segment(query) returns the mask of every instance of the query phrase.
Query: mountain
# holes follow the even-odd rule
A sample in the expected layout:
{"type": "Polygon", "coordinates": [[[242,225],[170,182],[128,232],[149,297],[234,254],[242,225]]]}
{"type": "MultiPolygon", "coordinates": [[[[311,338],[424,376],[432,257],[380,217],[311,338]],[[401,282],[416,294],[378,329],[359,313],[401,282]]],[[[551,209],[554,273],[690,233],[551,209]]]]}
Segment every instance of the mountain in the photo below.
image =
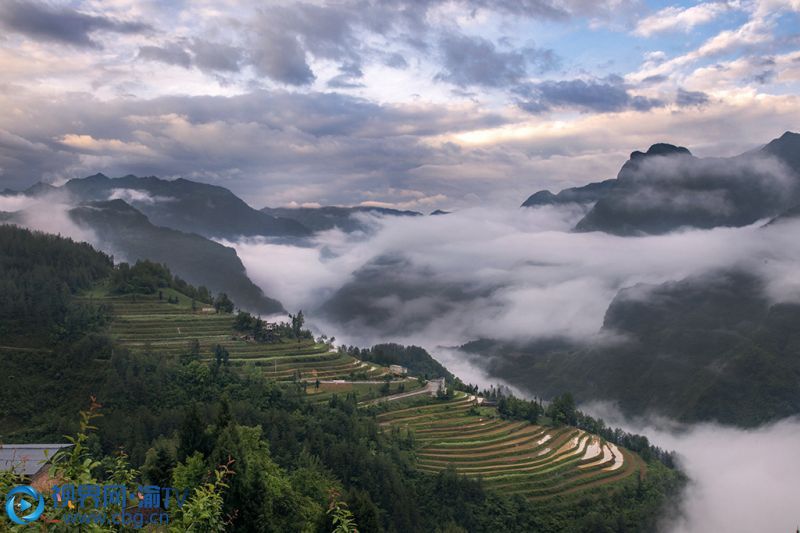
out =
{"type": "Polygon", "coordinates": [[[772,218],[800,203],[800,134],[788,132],[760,149],[730,158],[697,158],[686,148],[662,143],[652,145],[646,152],[634,151],[615,179],[564,190],[555,195],[547,191],[539,191],[527,199],[523,206],[528,207],[572,202],[594,204],[574,229],[578,231],[602,231],[618,235],[661,234],[685,227],[710,228],[723,226],[734,227],[749,225],[761,219],[772,218]]]}
{"type": "Polygon", "coordinates": [[[524,343],[502,342],[484,339],[462,346],[493,374],[539,395],[549,397],[570,389],[578,401],[588,402],[598,400],[614,402],[629,416],[652,412],[688,422],[715,420],[725,423],[752,426],[800,413],[800,328],[800,305],[791,303],[772,303],[764,294],[762,283],[753,275],[739,271],[723,271],[657,285],[639,285],[620,291],[607,310],[600,337],[592,342],[583,343],[561,338],[540,339],[524,343]]]}
{"type": "Polygon", "coordinates": [[[762,152],[776,157],[780,159],[797,172],[800,172],[800,134],[787,131],[779,138],[772,141],[762,148],[762,152]]]}
{"type": "Polygon", "coordinates": [[[280,303],[263,295],[262,291],[247,277],[244,266],[234,250],[199,235],[154,225],[144,214],[122,200],[113,200],[88,203],[71,209],[70,216],[78,224],[94,231],[105,250],[131,262],[142,259],[168,264],[173,272],[193,285],[204,285],[212,291],[227,293],[238,306],[258,313],[269,314],[285,311],[280,303]]]}
{"type": "Polygon", "coordinates": [[[580,187],[575,187],[562,190],[558,194],[554,194],[548,190],[543,190],[533,194],[523,203],[521,207],[532,207],[544,205],[559,205],[569,203],[575,203],[584,204],[593,203],[597,201],[611,190],[616,184],[616,180],[610,179],[601,182],[593,183],[580,187]]]}
{"type": "Polygon", "coordinates": [[[345,232],[367,231],[369,227],[355,216],[362,213],[383,216],[422,216],[419,212],[378,207],[366,206],[345,207],[333,206],[324,206],[316,208],[301,207],[297,208],[274,208],[264,207],[261,212],[271,216],[294,220],[315,232],[329,230],[336,227],[345,232]]]}
{"type": "Polygon", "coordinates": [[[23,194],[30,196],[42,196],[49,193],[56,191],[57,187],[40,181],[28,188],[23,191],[23,194]]]}
{"type": "Polygon", "coordinates": [[[125,200],[143,213],[156,225],[198,234],[211,238],[235,239],[244,236],[259,236],[297,238],[309,235],[309,230],[295,220],[274,217],[252,208],[226,188],[192,181],[181,178],[174,180],[165,180],[154,177],[127,176],[119,178],[110,178],[102,174],[96,174],[90,177],[69,180],[63,188],[81,202],[103,201],[118,199],[125,200]]]}

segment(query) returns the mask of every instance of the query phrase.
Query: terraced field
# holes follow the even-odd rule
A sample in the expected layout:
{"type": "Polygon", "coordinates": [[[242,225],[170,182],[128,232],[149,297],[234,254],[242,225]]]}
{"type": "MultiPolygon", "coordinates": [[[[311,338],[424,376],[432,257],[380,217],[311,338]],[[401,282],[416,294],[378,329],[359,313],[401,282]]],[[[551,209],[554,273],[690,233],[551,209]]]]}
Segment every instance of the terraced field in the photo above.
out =
{"type": "MultiPolygon", "coordinates": [[[[310,400],[314,402],[319,402],[328,401],[334,394],[343,395],[353,392],[357,394],[358,399],[363,403],[386,396],[380,392],[383,387],[383,383],[349,382],[323,382],[318,389],[309,385],[307,392],[310,400]]],[[[420,382],[416,378],[403,381],[392,381],[389,385],[389,395],[417,391],[421,388],[420,382]]]]}
{"type": "Polygon", "coordinates": [[[460,474],[482,478],[485,486],[507,494],[518,494],[530,499],[542,499],[579,492],[587,489],[635,480],[639,472],[644,472],[645,466],[638,456],[576,428],[568,427],[557,428],[534,425],[524,421],[503,420],[493,408],[480,407],[475,397],[461,393],[449,401],[436,401],[426,405],[404,408],[383,413],[378,416],[379,423],[384,427],[396,426],[413,432],[419,446],[417,467],[425,472],[436,473],[452,466],[460,474]]]}
{"type": "Polygon", "coordinates": [[[331,349],[329,344],[318,344],[311,340],[265,343],[243,340],[242,335],[233,329],[234,318],[232,314],[202,312],[202,303],[192,310],[191,301],[185,296],[170,290],[164,290],[163,299],[154,296],[132,295],[91,297],[95,303],[100,302],[112,304],[114,317],[109,332],[123,345],[134,351],[152,350],[158,353],[177,357],[187,352],[190,341],[198,339],[202,359],[212,360],[214,347],[218,344],[225,347],[230,354],[229,365],[239,368],[256,368],[269,378],[281,381],[302,380],[325,380],[349,377],[364,379],[379,378],[387,373],[387,369],[360,361],[331,349]],[[167,302],[167,297],[177,297],[180,303],[172,304],[167,302]]]}

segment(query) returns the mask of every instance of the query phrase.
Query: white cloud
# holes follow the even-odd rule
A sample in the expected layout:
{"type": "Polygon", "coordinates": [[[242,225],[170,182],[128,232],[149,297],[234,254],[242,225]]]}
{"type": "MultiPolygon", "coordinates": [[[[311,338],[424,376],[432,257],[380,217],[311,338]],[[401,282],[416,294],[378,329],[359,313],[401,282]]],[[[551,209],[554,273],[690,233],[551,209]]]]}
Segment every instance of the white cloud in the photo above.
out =
{"type": "MultiPolygon", "coordinates": [[[[619,289],[641,283],[660,283],[717,269],[741,266],[764,275],[772,299],[800,301],[800,283],[792,267],[800,261],[800,249],[792,233],[800,228],[800,222],[768,227],[720,228],[635,238],[618,237],[602,233],[572,233],[568,231],[583,212],[579,209],[564,210],[551,208],[506,210],[469,208],[443,217],[392,217],[375,219],[380,230],[371,236],[343,234],[337,230],[317,235],[315,248],[300,248],[249,240],[233,244],[255,282],[290,308],[301,308],[312,311],[352,278],[357,270],[375,258],[401,255],[411,263],[395,274],[414,286],[459,286],[474,293],[445,311],[428,316],[423,312],[431,308],[422,296],[391,301],[393,319],[389,327],[408,332],[415,342],[456,345],[480,337],[519,338],[558,334],[587,339],[600,331],[606,309],[619,289]],[[429,321],[410,329],[404,321],[418,323],[421,319],[429,321]]],[[[384,338],[389,329],[359,330],[367,342],[384,338]]]]}
{"type": "Polygon", "coordinates": [[[647,37],[657,33],[669,31],[678,31],[687,32],[697,26],[712,21],[733,7],[730,3],[722,2],[709,2],[699,4],[686,8],[675,6],[669,6],[639,21],[633,33],[640,36],[647,37]]]}
{"type": "Polygon", "coordinates": [[[117,188],[111,190],[108,200],[113,200],[120,199],[128,203],[135,204],[137,203],[151,205],[164,202],[174,201],[175,198],[159,196],[152,196],[149,192],[141,190],[117,188]]]}
{"type": "Polygon", "coordinates": [[[679,463],[690,478],[690,483],[681,500],[681,513],[674,513],[666,519],[662,529],[670,533],[683,533],[779,531],[794,531],[798,524],[798,502],[797,481],[800,477],[800,458],[797,453],[797,443],[800,438],[800,418],[790,418],[748,430],[714,424],[702,424],[685,426],[665,420],[625,420],[613,407],[603,404],[594,404],[581,407],[601,417],[612,426],[645,435],[658,446],[679,453],[679,463]]]}

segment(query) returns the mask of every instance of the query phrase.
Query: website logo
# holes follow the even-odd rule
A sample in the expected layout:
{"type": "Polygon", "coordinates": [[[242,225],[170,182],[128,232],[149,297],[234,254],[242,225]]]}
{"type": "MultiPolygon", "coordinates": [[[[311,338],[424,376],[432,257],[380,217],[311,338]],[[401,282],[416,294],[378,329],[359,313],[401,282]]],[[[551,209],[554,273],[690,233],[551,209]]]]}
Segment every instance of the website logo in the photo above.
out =
{"type": "Polygon", "coordinates": [[[8,516],[11,521],[17,524],[24,525],[34,521],[40,517],[44,511],[45,505],[44,497],[37,491],[29,486],[17,486],[7,493],[5,509],[8,516]],[[30,510],[27,514],[24,513],[30,510]]]}

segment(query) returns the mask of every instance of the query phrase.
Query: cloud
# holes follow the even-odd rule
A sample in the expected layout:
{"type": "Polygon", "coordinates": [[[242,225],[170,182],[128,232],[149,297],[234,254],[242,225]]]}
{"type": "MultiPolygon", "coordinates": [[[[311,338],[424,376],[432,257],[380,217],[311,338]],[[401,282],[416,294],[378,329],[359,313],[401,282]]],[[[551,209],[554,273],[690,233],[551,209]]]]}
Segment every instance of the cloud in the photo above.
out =
{"type": "Polygon", "coordinates": [[[522,109],[534,113],[539,113],[553,109],[563,108],[580,110],[586,112],[614,112],[629,109],[640,111],[646,111],[656,107],[660,107],[665,104],[658,99],[632,94],[625,85],[622,79],[616,76],[610,76],[603,79],[581,79],[554,81],[547,81],[520,86],[515,90],[521,97],[517,103],[522,109]]]}
{"type": "Polygon", "coordinates": [[[600,331],[608,305],[620,289],[642,283],[661,283],[715,270],[740,266],[767,279],[767,294],[775,301],[800,301],[800,286],[790,268],[800,260],[800,249],[793,236],[800,221],[780,226],[691,230],[659,236],[628,238],[599,233],[573,233],[569,231],[584,212],[579,206],[562,209],[464,209],[443,217],[384,218],[376,220],[378,231],[368,236],[346,235],[334,230],[317,236],[314,249],[248,241],[234,244],[254,281],[291,308],[302,308],[341,337],[367,343],[388,338],[431,345],[456,345],[481,337],[525,340],[542,335],[561,335],[578,339],[591,339],[600,331]],[[297,267],[293,277],[304,280],[306,287],[295,294],[293,287],[286,287],[278,257],[297,267]],[[319,309],[329,298],[336,302],[328,319],[324,322],[319,309]]]}
{"type": "Polygon", "coordinates": [[[196,67],[202,71],[213,72],[236,72],[240,70],[243,59],[243,51],[237,47],[218,42],[213,42],[202,39],[195,39],[190,42],[170,42],[160,46],[147,45],[139,48],[138,58],[147,60],[156,61],[185,68],[196,67]]]}
{"type": "Polygon", "coordinates": [[[639,21],[633,33],[638,36],[649,37],[657,33],[669,31],[678,31],[687,32],[700,25],[710,22],[729,10],[733,7],[730,3],[722,1],[702,3],[686,8],[675,6],[669,6],[639,21]]]}
{"type": "Polygon", "coordinates": [[[328,81],[328,86],[335,88],[355,88],[364,87],[364,84],[360,81],[363,76],[363,72],[358,64],[349,64],[340,66],[339,69],[340,74],[328,81]]]}
{"type": "Polygon", "coordinates": [[[679,465],[690,476],[690,482],[680,501],[680,511],[665,517],[661,530],[672,533],[703,533],[711,531],[793,531],[797,526],[797,504],[796,481],[800,475],[800,461],[796,453],[796,443],[800,430],[800,418],[790,418],[748,430],[714,424],[703,424],[685,426],[661,419],[626,420],[611,406],[599,403],[580,407],[607,421],[609,425],[647,436],[651,442],[663,448],[677,451],[679,465]]]}
{"type": "Polygon", "coordinates": [[[94,232],[90,230],[79,226],[73,222],[69,214],[71,207],[71,199],[61,191],[55,190],[43,195],[34,197],[6,196],[0,195],[0,211],[6,210],[7,207],[16,207],[14,216],[11,223],[43,232],[60,235],[79,241],[88,242],[98,247],[99,242],[94,232]]]}
{"type": "Polygon", "coordinates": [[[92,33],[101,31],[125,34],[143,32],[151,28],[148,24],[135,21],[121,21],[102,16],[91,15],[65,7],[56,7],[36,1],[26,2],[15,0],[6,0],[0,8],[0,23],[7,31],[23,34],[32,38],[89,48],[100,48],[100,44],[92,38],[92,33]]]}
{"type": "Polygon", "coordinates": [[[676,104],[682,107],[697,106],[701,106],[707,104],[709,100],[709,98],[707,94],[701,91],[688,91],[679,87],[676,98],[676,104]]]}
{"type": "Polygon", "coordinates": [[[179,66],[186,68],[190,67],[192,63],[192,58],[183,46],[177,43],[169,43],[163,46],[143,46],[139,48],[138,57],[142,59],[162,62],[167,64],[179,66]]]}
{"type": "Polygon", "coordinates": [[[305,50],[296,36],[273,29],[265,28],[261,34],[260,41],[251,52],[251,60],[256,71],[277,81],[289,85],[305,85],[314,81],[316,77],[307,62],[305,50]]]}
{"type": "Polygon", "coordinates": [[[159,203],[174,201],[174,198],[161,196],[153,196],[147,191],[132,189],[117,188],[111,190],[108,200],[113,200],[120,199],[130,204],[143,204],[152,205],[159,203]]]}
{"type": "Polygon", "coordinates": [[[732,53],[762,55],[766,51],[771,51],[775,46],[778,39],[777,27],[782,13],[800,11],[800,4],[795,0],[758,0],[754,2],[730,5],[740,7],[748,11],[748,19],[738,27],[731,29],[725,29],[708,38],[697,48],[668,60],[648,58],[639,70],[626,76],[633,81],[640,81],[658,76],[674,76],[683,69],[702,61],[732,53]]]}
{"type": "Polygon", "coordinates": [[[14,212],[25,208],[36,203],[36,199],[23,194],[0,194],[0,212],[14,212]]]}
{"type": "Polygon", "coordinates": [[[194,39],[191,44],[190,47],[194,55],[194,63],[200,69],[205,71],[228,72],[234,72],[239,71],[244,60],[243,51],[237,47],[218,42],[214,42],[203,39],[194,39]]]}
{"type": "Polygon", "coordinates": [[[482,38],[456,34],[448,34],[440,41],[440,48],[443,58],[443,70],[437,75],[436,79],[449,82],[461,87],[477,85],[488,87],[504,87],[517,84],[526,76],[528,65],[535,66],[540,72],[552,69],[557,62],[557,58],[552,50],[542,50],[531,48],[506,52],[499,51],[492,42],[482,38]]]}

